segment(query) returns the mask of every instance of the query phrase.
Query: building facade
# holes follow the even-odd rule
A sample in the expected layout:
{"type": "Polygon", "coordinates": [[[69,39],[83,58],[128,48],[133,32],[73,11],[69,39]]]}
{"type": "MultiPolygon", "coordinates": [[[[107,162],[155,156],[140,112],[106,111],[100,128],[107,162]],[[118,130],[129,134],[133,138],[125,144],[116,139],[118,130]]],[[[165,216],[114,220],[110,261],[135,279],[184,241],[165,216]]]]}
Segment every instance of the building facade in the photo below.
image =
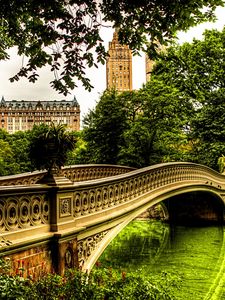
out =
{"type": "Polygon", "coordinates": [[[43,123],[49,125],[53,122],[53,123],[58,124],[66,124],[69,131],[76,131],[80,130],[80,107],[75,97],[72,101],[60,100],[62,101],[30,101],[18,100],[6,101],[3,96],[0,102],[1,125],[0,123],[1,128],[5,130],[10,133],[14,133],[17,131],[24,131],[32,129],[34,125],[39,125],[43,123]]]}
{"type": "Polygon", "coordinates": [[[121,45],[118,40],[118,34],[117,30],[113,33],[113,38],[112,42],[109,42],[109,48],[108,52],[109,56],[106,62],[106,80],[108,89],[113,88],[120,92],[127,91],[132,91],[132,53],[127,45],[121,45]]]}

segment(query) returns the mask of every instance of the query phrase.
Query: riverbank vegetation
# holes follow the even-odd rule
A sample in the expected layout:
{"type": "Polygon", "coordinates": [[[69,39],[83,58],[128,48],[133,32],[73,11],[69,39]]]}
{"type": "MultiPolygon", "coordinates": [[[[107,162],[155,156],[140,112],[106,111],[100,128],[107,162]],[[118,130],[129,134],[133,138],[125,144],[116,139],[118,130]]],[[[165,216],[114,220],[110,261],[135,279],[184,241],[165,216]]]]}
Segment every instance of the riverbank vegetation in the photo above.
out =
{"type": "Polygon", "coordinates": [[[25,279],[18,276],[10,276],[4,273],[0,274],[0,299],[5,300],[13,299],[22,300],[62,300],[66,299],[73,300],[127,300],[145,300],[149,299],[172,300],[176,299],[174,296],[174,289],[178,289],[179,283],[178,278],[165,273],[157,276],[145,276],[140,274],[140,272],[126,273],[125,272],[119,273],[110,268],[106,269],[99,269],[97,268],[89,275],[76,270],[68,270],[64,277],[54,274],[47,274],[37,281],[33,281],[32,279],[25,279]]]}

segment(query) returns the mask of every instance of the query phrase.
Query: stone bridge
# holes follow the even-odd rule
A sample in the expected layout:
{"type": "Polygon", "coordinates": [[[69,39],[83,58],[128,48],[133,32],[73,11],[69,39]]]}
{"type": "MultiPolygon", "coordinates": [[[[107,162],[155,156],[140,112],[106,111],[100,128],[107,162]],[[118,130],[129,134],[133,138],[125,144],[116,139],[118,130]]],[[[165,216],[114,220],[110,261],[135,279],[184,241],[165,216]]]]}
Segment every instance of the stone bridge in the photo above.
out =
{"type": "Polygon", "coordinates": [[[209,193],[213,195],[212,199],[218,199],[223,210],[225,199],[225,177],[205,166],[189,163],[167,163],[136,170],[120,166],[95,165],[77,166],[64,168],[61,177],[56,178],[55,183],[49,185],[35,183],[45,174],[38,172],[0,178],[0,255],[6,257],[11,260],[12,267],[11,272],[25,277],[29,276],[38,277],[44,273],[53,271],[63,274],[66,267],[76,267],[89,272],[98,258],[113,238],[131,221],[147,209],[164,200],[174,196],[197,191],[209,193]]]}

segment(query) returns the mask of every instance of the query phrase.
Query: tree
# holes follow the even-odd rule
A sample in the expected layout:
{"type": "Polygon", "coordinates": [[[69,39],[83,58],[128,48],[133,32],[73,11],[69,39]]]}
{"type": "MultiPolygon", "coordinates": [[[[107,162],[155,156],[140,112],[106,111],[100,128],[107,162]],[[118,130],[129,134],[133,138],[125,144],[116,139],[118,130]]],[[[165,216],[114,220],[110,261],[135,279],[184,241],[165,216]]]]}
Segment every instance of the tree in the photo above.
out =
{"type": "Polygon", "coordinates": [[[1,129],[0,132],[0,144],[1,148],[0,153],[0,176],[6,175],[10,175],[30,171],[31,169],[30,161],[28,157],[29,136],[29,132],[17,132],[13,134],[8,134],[5,130],[1,129]]]}
{"type": "Polygon", "coordinates": [[[175,87],[166,85],[163,82],[156,78],[152,78],[137,94],[141,108],[137,114],[133,122],[129,123],[129,128],[124,133],[125,142],[123,147],[121,147],[119,155],[119,162],[137,167],[142,167],[165,161],[184,160],[182,145],[187,143],[187,138],[184,131],[184,126],[188,123],[187,119],[192,110],[190,103],[185,98],[175,87]]]}
{"type": "Polygon", "coordinates": [[[169,48],[168,51],[162,53],[160,59],[156,64],[152,74],[159,76],[167,84],[172,84],[177,87],[180,91],[185,93],[193,103],[197,107],[206,103],[207,99],[210,99],[210,95],[212,91],[225,87],[225,45],[224,41],[225,37],[225,27],[222,31],[214,30],[206,30],[203,35],[204,39],[200,40],[194,39],[192,43],[185,43],[182,45],[175,45],[169,48]]]}
{"type": "Polygon", "coordinates": [[[123,139],[122,135],[127,125],[127,113],[125,105],[118,93],[114,90],[106,90],[101,97],[99,102],[94,110],[90,111],[88,115],[85,117],[84,122],[83,139],[87,142],[86,151],[86,156],[87,162],[92,163],[103,163],[116,164],[120,146],[123,144],[123,139]]]}
{"type": "Polygon", "coordinates": [[[192,106],[177,89],[172,86],[167,86],[161,80],[153,79],[139,91],[125,92],[120,94],[115,91],[105,91],[95,109],[89,113],[85,120],[85,126],[83,132],[83,137],[86,143],[86,161],[90,163],[104,163],[130,165],[136,167],[142,167],[159,162],[171,160],[184,159],[183,154],[184,150],[182,147],[187,144],[187,140],[186,135],[183,129],[188,122],[188,115],[192,110],[192,106]]]}
{"type": "Polygon", "coordinates": [[[28,151],[30,143],[30,132],[28,131],[25,132],[19,131],[9,135],[6,139],[9,143],[11,147],[14,156],[15,162],[18,166],[18,170],[17,173],[29,172],[32,168],[31,167],[31,163],[29,158],[28,151]]]}
{"type": "Polygon", "coordinates": [[[204,105],[197,113],[195,117],[192,122],[192,138],[196,141],[193,148],[193,155],[196,161],[209,166],[219,171],[218,158],[223,156],[225,153],[225,130],[224,126],[225,122],[225,89],[220,89],[220,90],[212,92],[208,101],[207,99],[207,105],[204,105]]]}
{"type": "Polygon", "coordinates": [[[121,42],[129,45],[131,49],[135,51],[144,50],[151,55],[156,54],[158,45],[156,40],[163,44],[171,40],[178,30],[184,30],[201,22],[213,20],[215,7],[225,4],[223,0],[173,0],[169,2],[159,0],[155,1],[143,0],[138,1],[118,0],[60,0],[38,1],[32,0],[10,1],[0,0],[1,9],[0,16],[1,23],[0,28],[0,59],[8,59],[7,50],[13,46],[18,46],[18,55],[24,55],[29,58],[27,65],[23,65],[17,74],[11,78],[11,81],[19,80],[20,77],[26,77],[31,82],[36,82],[38,75],[37,69],[50,64],[51,71],[55,73],[55,79],[50,83],[56,90],[65,95],[76,86],[75,80],[80,80],[89,91],[92,86],[85,73],[85,68],[95,66],[100,62],[104,63],[106,54],[100,34],[101,26],[110,22],[115,27],[119,27],[119,38],[121,42]]]}
{"type": "Polygon", "coordinates": [[[18,173],[18,166],[15,161],[13,152],[8,142],[1,139],[0,140],[0,176],[4,176],[13,174],[18,173]]]}
{"type": "Polygon", "coordinates": [[[73,135],[66,131],[66,127],[64,124],[60,124],[56,125],[53,122],[50,126],[44,125],[44,124],[38,127],[34,127],[33,135],[31,139],[29,152],[29,156],[32,163],[33,168],[40,169],[48,169],[48,175],[52,174],[58,174],[59,169],[65,164],[67,158],[68,152],[74,149],[76,141],[74,135],[73,135]]]}
{"type": "Polygon", "coordinates": [[[225,94],[225,28],[221,31],[215,30],[205,31],[203,40],[194,40],[193,43],[185,43],[184,45],[171,47],[166,53],[162,54],[160,60],[157,62],[153,71],[153,76],[156,76],[165,82],[165,84],[173,84],[193,105],[194,111],[189,121],[189,138],[193,146],[192,156],[188,158],[193,161],[208,165],[213,168],[218,169],[217,161],[225,152],[224,140],[225,142],[224,122],[225,108],[224,104],[225,94]]]}
{"type": "Polygon", "coordinates": [[[87,152],[86,147],[86,143],[83,138],[83,131],[75,131],[71,133],[75,136],[76,141],[76,145],[74,150],[68,152],[67,160],[66,161],[66,165],[85,164],[87,163],[86,154],[87,152]]]}

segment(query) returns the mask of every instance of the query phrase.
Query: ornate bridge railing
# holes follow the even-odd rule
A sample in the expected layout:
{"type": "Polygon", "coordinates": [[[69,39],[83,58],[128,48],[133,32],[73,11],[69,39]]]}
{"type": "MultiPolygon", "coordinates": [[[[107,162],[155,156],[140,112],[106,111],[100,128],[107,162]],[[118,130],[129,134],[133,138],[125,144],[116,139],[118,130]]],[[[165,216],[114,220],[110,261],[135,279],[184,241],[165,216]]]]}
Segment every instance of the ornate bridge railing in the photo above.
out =
{"type": "MultiPolygon", "coordinates": [[[[111,228],[119,224],[120,220],[130,214],[134,215],[159,196],[167,194],[178,189],[182,190],[186,187],[202,187],[223,196],[225,192],[225,183],[224,176],[205,166],[188,163],[167,163],[127,172],[129,169],[123,168],[119,169],[122,174],[105,178],[76,182],[70,184],[60,184],[56,186],[50,186],[38,184],[33,184],[29,186],[2,186],[0,190],[0,253],[9,251],[14,252],[20,248],[36,245],[52,242],[58,249],[61,265],[65,264],[66,258],[75,256],[78,260],[75,264],[72,258],[67,260],[78,266],[83,267],[100,241],[106,238],[111,228]]],[[[86,179],[105,174],[118,174],[118,169],[98,166],[92,169],[91,176],[87,165],[86,172],[73,177],[75,181],[79,179],[86,179]],[[96,174],[92,173],[94,169],[98,170],[96,174]]],[[[74,174],[71,169],[67,169],[68,174],[74,174]]],[[[45,248],[44,252],[49,253],[49,249],[45,248]]]]}
{"type": "MultiPolygon", "coordinates": [[[[135,169],[128,167],[124,166],[108,165],[99,165],[75,165],[69,166],[62,168],[62,175],[69,179],[73,182],[90,180],[122,174],[130,171],[135,169]]],[[[46,171],[36,171],[20,174],[8,176],[0,176],[0,186],[23,185],[29,185],[34,184],[46,174],[46,171]]]]}
{"type": "MultiPolygon", "coordinates": [[[[10,231],[15,231],[31,227],[42,224],[50,224],[50,219],[55,220],[56,217],[51,215],[57,211],[52,206],[57,206],[60,216],[57,220],[58,224],[65,220],[68,224],[68,219],[73,222],[73,226],[88,223],[89,216],[96,215],[103,212],[106,217],[105,211],[109,212],[109,209],[116,208],[125,203],[128,203],[140,196],[144,196],[145,194],[167,186],[173,184],[198,182],[204,185],[213,186],[217,189],[225,190],[225,185],[224,176],[207,167],[199,165],[187,163],[168,163],[131,171],[127,173],[100,179],[93,180],[82,182],[76,182],[70,185],[53,187],[48,187],[40,185],[1,187],[0,192],[0,233],[10,231]],[[50,199],[53,194],[53,190],[57,199],[58,200],[50,205],[50,199]]],[[[75,180],[91,177],[89,171],[97,170],[96,177],[105,174],[119,173],[117,168],[90,168],[83,174],[84,167],[78,170],[84,175],[75,177],[75,180]]],[[[128,169],[118,168],[122,173],[128,169]]],[[[72,168],[65,171],[72,174],[72,168]]]]}
{"type": "Polygon", "coordinates": [[[23,187],[18,187],[2,187],[0,190],[0,247],[9,244],[14,244],[14,241],[18,242],[20,240],[25,239],[23,238],[29,239],[35,235],[42,235],[46,234],[49,235],[50,229],[50,198],[48,193],[49,191],[48,187],[42,188],[41,186],[23,187]]]}
{"type": "Polygon", "coordinates": [[[186,184],[197,183],[210,186],[214,186],[217,189],[225,189],[225,183],[224,176],[205,166],[187,163],[167,163],[136,170],[116,177],[106,178],[94,182],[74,183],[73,201],[72,206],[73,207],[72,214],[77,225],[83,223],[82,219],[88,219],[87,215],[98,214],[103,211],[107,211],[111,208],[121,206],[122,203],[130,202],[134,199],[147,193],[155,191],[159,188],[162,188],[172,184],[177,185],[182,182],[186,184]]]}

